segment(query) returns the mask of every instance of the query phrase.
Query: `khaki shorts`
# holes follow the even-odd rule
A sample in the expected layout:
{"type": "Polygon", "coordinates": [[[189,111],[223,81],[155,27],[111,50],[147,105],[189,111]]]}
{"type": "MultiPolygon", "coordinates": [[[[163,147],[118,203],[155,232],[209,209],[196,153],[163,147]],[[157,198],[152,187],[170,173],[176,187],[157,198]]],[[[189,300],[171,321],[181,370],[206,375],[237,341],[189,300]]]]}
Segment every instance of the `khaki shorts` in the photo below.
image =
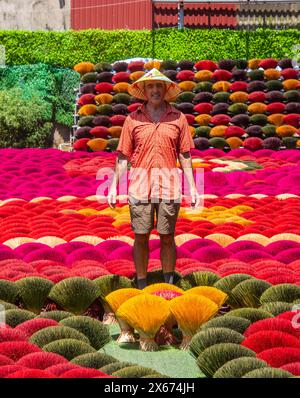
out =
{"type": "Polygon", "coordinates": [[[157,225],[156,226],[158,234],[173,234],[175,231],[175,227],[179,212],[181,204],[176,202],[166,203],[161,201],[158,203],[143,203],[140,201],[133,200],[129,200],[129,205],[132,229],[137,234],[147,234],[151,232],[154,227],[154,216],[156,216],[157,225]]]}

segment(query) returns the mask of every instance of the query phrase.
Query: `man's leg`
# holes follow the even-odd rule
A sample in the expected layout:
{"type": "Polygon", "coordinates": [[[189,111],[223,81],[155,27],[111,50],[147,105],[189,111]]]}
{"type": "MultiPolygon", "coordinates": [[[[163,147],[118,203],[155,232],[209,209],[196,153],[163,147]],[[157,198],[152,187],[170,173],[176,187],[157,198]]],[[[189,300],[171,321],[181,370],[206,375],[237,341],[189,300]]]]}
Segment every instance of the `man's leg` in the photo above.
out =
{"type": "Polygon", "coordinates": [[[174,280],[174,274],[176,263],[176,246],[174,236],[175,228],[178,215],[180,207],[180,203],[168,203],[160,202],[157,211],[157,230],[159,234],[160,238],[160,254],[161,262],[163,270],[165,282],[168,283],[173,284],[174,280]]]}
{"type": "Polygon", "coordinates": [[[142,289],[147,286],[147,272],[149,256],[149,239],[150,233],[146,234],[135,234],[135,237],[133,251],[134,262],[136,270],[137,281],[138,289],[142,289]]]}
{"type": "Polygon", "coordinates": [[[176,262],[176,247],[174,238],[174,234],[160,234],[160,255],[164,276],[165,282],[168,283],[173,284],[174,280],[174,274],[176,262]]]}
{"type": "Polygon", "coordinates": [[[147,284],[147,272],[149,256],[149,239],[152,228],[153,230],[154,218],[154,209],[151,203],[146,203],[144,204],[140,202],[129,201],[130,215],[132,228],[135,234],[134,244],[133,248],[133,252],[134,262],[136,270],[137,284],[139,289],[143,289],[147,284]]]}

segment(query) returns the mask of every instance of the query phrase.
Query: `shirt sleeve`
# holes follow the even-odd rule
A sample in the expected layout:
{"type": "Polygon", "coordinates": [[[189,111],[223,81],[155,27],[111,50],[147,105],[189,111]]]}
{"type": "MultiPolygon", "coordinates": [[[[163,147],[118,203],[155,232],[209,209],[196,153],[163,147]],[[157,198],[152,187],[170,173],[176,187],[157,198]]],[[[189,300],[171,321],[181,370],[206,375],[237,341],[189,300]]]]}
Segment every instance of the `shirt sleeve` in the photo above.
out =
{"type": "Polygon", "coordinates": [[[132,156],[133,150],[133,145],[134,145],[133,141],[132,128],[132,124],[131,117],[127,116],[124,123],[121,133],[119,142],[116,151],[120,152],[126,156],[130,158],[132,156]]]}
{"type": "Polygon", "coordinates": [[[189,152],[191,148],[195,148],[195,147],[190,130],[185,116],[181,112],[180,129],[180,133],[178,147],[178,153],[180,153],[189,152]]]}

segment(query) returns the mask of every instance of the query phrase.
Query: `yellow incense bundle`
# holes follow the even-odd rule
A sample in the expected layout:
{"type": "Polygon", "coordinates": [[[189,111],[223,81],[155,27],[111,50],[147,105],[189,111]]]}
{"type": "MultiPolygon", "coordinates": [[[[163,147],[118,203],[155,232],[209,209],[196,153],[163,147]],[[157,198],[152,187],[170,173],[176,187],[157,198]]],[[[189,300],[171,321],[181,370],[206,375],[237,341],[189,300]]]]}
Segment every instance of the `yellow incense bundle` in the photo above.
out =
{"type": "MultiPolygon", "coordinates": [[[[138,295],[145,294],[141,290],[133,288],[123,288],[125,289],[120,289],[113,292],[109,294],[105,297],[105,300],[109,305],[112,311],[116,313],[120,306],[129,299],[138,295]]],[[[119,324],[121,332],[117,340],[117,343],[131,343],[135,342],[134,329],[124,320],[118,317],[117,316],[117,320],[119,324]]]]}
{"type": "Polygon", "coordinates": [[[133,328],[137,330],[140,335],[140,348],[144,351],[155,351],[159,349],[158,345],[154,340],[156,334],[159,329],[165,322],[170,315],[169,302],[161,297],[145,294],[141,294],[129,299],[120,306],[116,314],[120,318],[124,320],[133,328]]]}
{"type": "Polygon", "coordinates": [[[169,302],[170,306],[170,311],[174,316],[177,322],[179,327],[183,334],[183,340],[180,347],[182,349],[187,349],[190,341],[193,335],[197,333],[203,323],[204,323],[214,316],[218,310],[218,305],[211,300],[203,296],[194,294],[185,294],[175,298],[169,302]]]}
{"type": "Polygon", "coordinates": [[[118,309],[123,303],[129,299],[138,295],[143,294],[141,290],[133,288],[123,288],[112,292],[105,297],[105,301],[107,302],[114,313],[116,313],[118,309]]]}
{"type": "Polygon", "coordinates": [[[214,287],[208,286],[199,286],[192,288],[184,292],[184,294],[194,294],[203,296],[211,300],[219,306],[217,307],[221,307],[224,303],[228,297],[228,295],[222,291],[214,287]]]}

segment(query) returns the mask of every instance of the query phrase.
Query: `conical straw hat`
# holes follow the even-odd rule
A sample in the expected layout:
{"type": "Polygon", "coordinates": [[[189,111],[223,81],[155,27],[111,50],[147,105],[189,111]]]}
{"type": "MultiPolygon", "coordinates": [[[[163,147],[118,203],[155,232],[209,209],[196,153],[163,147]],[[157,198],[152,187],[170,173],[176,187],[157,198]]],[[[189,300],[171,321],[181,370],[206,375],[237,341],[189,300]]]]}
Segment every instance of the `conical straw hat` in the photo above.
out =
{"type": "Polygon", "coordinates": [[[131,84],[131,85],[128,89],[129,94],[135,97],[140,99],[147,100],[144,89],[144,83],[147,81],[160,81],[165,83],[167,88],[164,100],[169,101],[174,100],[181,91],[180,87],[174,82],[164,75],[159,71],[154,68],[148,72],[135,82],[131,84]]]}

